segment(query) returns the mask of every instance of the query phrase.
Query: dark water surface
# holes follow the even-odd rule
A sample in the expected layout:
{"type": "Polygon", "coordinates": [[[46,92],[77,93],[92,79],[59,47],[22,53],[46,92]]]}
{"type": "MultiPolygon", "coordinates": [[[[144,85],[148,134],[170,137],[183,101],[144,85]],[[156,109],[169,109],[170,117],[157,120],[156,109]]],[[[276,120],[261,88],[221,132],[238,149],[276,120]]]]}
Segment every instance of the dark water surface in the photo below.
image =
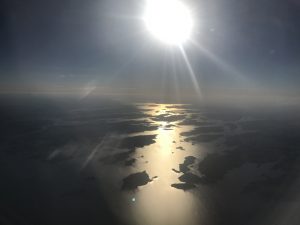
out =
{"type": "Polygon", "coordinates": [[[0,188],[0,224],[61,225],[78,224],[180,225],[195,225],[300,224],[300,185],[299,181],[300,155],[300,122],[297,110],[290,108],[275,108],[267,107],[256,109],[250,107],[241,109],[226,107],[197,107],[193,105],[144,103],[128,104],[113,101],[94,99],[75,100],[71,98],[57,98],[15,97],[1,97],[0,188]]]}

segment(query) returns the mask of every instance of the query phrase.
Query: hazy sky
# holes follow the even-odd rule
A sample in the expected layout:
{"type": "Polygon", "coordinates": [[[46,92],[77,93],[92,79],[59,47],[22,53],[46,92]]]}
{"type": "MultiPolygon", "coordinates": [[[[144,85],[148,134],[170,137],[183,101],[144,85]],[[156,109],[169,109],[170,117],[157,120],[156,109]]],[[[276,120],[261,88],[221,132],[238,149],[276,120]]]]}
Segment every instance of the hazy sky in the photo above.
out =
{"type": "MultiPolygon", "coordinates": [[[[141,0],[35,0],[20,1],[16,0],[0,0],[0,80],[2,89],[37,86],[39,91],[60,89],[67,90],[79,88],[88,89],[96,88],[110,92],[138,94],[153,93],[159,90],[173,94],[177,89],[179,94],[193,89],[192,82],[179,50],[159,42],[147,31],[141,18],[145,2],[141,0]]],[[[216,90],[221,93],[230,90],[236,94],[240,91],[245,95],[245,90],[276,91],[281,95],[298,95],[300,63],[300,0],[218,0],[200,1],[186,0],[185,3],[191,8],[196,25],[192,36],[193,42],[189,42],[184,46],[204,95],[216,90]]]]}

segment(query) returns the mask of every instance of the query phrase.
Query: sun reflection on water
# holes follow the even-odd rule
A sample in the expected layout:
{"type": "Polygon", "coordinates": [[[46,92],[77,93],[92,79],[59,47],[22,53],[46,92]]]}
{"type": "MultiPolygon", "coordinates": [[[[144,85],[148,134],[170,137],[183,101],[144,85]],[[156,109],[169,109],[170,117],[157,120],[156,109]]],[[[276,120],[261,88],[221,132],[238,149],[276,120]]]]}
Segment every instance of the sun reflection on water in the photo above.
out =
{"type": "Polygon", "coordinates": [[[148,119],[159,126],[158,130],[146,133],[156,133],[156,143],[145,147],[140,151],[136,151],[136,157],[139,157],[142,150],[144,162],[138,162],[134,170],[147,171],[150,177],[159,176],[149,184],[141,187],[135,194],[135,202],[131,206],[131,211],[135,220],[136,224],[154,225],[167,224],[190,224],[188,225],[199,224],[200,219],[198,214],[200,205],[192,192],[187,192],[173,188],[171,184],[179,182],[178,178],[181,174],[175,173],[172,169],[178,169],[178,164],[183,163],[185,156],[199,155],[199,145],[197,150],[193,144],[182,141],[180,133],[191,129],[191,127],[177,125],[182,120],[171,120],[167,121],[169,116],[187,115],[179,106],[161,104],[153,106],[139,105],[140,108],[147,109],[148,119]],[[164,119],[158,120],[154,118],[164,115],[164,119]],[[179,146],[186,150],[175,149],[179,146]],[[169,110],[168,107],[177,107],[169,110]]]}
{"type": "MultiPolygon", "coordinates": [[[[205,151],[204,147],[185,141],[180,133],[192,130],[194,127],[190,125],[182,125],[181,122],[192,115],[182,105],[160,104],[138,104],[135,106],[145,113],[145,116],[136,120],[145,120],[158,127],[156,130],[135,133],[128,136],[147,135],[156,135],[155,143],[140,148],[136,148],[130,157],[136,159],[133,165],[125,168],[121,165],[114,169],[102,167],[101,172],[110,176],[109,181],[105,181],[106,183],[111,182],[106,191],[109,204],[115,210],[116,216],[121,214],[122,220],[126,220],[128,224],[155,225],[193,225],[200,224],[204,220],[204,211],[199,196],[199,188],[187,191],[172,187],[171,184],[180,183],[178,179],[182,174],[178,166],[182,164],[187,156],[194,156],[197,158],[201,158],[205,151]],[[145,185],[139,186],[136,190],[128,191],[120,191],[120,181],[125,177],[131,174],[137,173],[146,171],[152,181],[145,185]]],[[[197,169],[191,167],[190,171],[197,174],[197,169]]]]}

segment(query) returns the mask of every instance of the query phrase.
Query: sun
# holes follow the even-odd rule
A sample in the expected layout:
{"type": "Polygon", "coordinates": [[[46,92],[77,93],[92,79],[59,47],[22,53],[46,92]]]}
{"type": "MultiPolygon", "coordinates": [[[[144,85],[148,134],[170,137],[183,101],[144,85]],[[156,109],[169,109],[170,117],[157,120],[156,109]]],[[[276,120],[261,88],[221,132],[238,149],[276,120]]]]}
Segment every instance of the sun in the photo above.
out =
{"type": "Polygon", "coordinates": [[[181,2],[177,0],[147,0],[146,6],[143,18],[147,28],[155,37],[165,43],[173,45],[180,45],[187,41],[190,37],[194,23],[190,12],[188,8],[181,2]]]}

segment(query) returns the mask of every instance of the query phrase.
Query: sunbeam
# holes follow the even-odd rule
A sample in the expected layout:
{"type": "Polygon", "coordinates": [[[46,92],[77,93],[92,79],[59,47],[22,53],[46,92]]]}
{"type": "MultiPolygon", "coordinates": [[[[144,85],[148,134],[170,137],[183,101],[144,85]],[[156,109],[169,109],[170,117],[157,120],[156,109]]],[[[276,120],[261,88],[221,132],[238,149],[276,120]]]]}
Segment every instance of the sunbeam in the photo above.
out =
{"type": "Polygon", "coordinates": [[[190,77],[191,77],[194,88],[197,94],[197,97],[200,98],[202,97],[201,90],[199,85],[197,79],[190,62],[186,53],[182,45],[179,45],[179,48],[185,63],[189,73],[190,77]]]}
{"type": "Polygon", "coordinates": [[[176,100],[177,102],[181,102],[181,98],[179,89],[178,74],[177,76],[176,64],[174,56],[174,54],[171,54],[171,65],[174,82],[175,88],[175,94],[176,100]]]}
{"type": "Polygon", "coordinates": [[[191,43],[202,53],[219,67],[226,71],[229,75],[233,75],[235,79],[237,79],[246,83],[247,81],[249,84],[250,80],[245,77],[242,72],[237,70],[237,69],[230,65],[207,49],[195,41],[191,39],[191,43]]]}

